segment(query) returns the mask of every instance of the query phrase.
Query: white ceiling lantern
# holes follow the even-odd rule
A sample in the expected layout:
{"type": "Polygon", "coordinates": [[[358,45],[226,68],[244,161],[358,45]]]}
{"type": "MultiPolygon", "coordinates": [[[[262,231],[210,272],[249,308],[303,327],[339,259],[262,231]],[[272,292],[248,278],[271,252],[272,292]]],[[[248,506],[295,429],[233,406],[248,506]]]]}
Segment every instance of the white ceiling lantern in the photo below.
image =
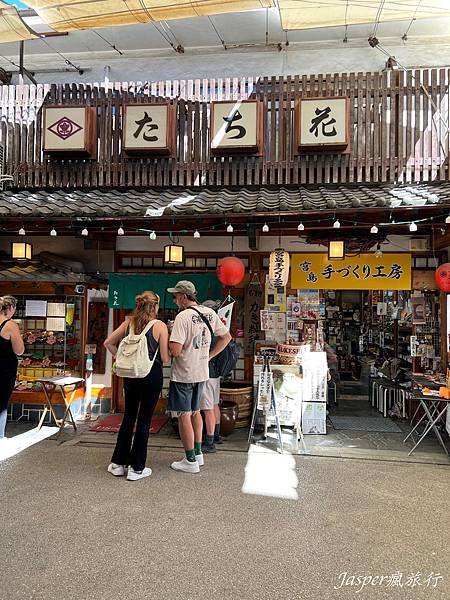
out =
{"type": "Polygon", "coordinates": [[[371,229],[370,232],[372,234],[377,234],[378,232],[378,227],[374,224],[371,229]]]}
{"type": "Polygon", "coordinates": [[[298,228],[297,226],[298,231],[304,231],[305,227],[303,223],[299,223],[298,228]]]}
{"type": "Polygon", "coordinates": [[[195,230],[194,235],[193,233],[193,237],[196,239],[199,239],[201,236],[198,230],[195,230]]]}
{"type": "Polygon", "coordinates": [[[26,232],[24,228],[23,227],[19,229],[18,234],[18,235],[25,236],[26,234],[26,232]]]}
{"type": "Polygon", "coordinates": [[[229,233],[233,233],[234,231],[233,225],[231,224],[230,223],[227,227],[227,232],[229,233]]]}
{"type": "Polygon", "coordinates": [[[333,224],[333,228],[337,229],[341,227],[341,225],[339,221],[340,220],[336,220],[333,224]]]}
{"type": "Polygon", "coordinates": [[[150,240],[154,241],[155,240],[157,239],[157,235],[155,231],[153,230],[149,235],[150,240]]]}
{"type": "Polygon", "coordinates": [[[55,228],[52,228],[50,232],[50,236],[55,237],[57,236],[57,230],[56,232],[55,228]]]}
{"type": "Polygon", "coordinates": [[[81,233],[81,235],[86,237],[87,235],[88,237],[88,229],[86,228],[84,228],[81,233]]]}
{"type": "Polygon", "coordinates": [[[124,234],[125,233],[123,228],[122,225],[118,228],[117,233],[118,236],[123,236],[124,234]]]}
{"type": "Polygon", "coordinates": [[[409,231],[412,232],[416,232],[418,228],[417,229],[417,224],[414,222],[412,222],[409,226],[409,231]]]}
{"type": "Polygon", "coordinates": [[[268,233],[269,231],[269,226],[265,223],[262,228],[262,232],[264,233],[268,233]]]}

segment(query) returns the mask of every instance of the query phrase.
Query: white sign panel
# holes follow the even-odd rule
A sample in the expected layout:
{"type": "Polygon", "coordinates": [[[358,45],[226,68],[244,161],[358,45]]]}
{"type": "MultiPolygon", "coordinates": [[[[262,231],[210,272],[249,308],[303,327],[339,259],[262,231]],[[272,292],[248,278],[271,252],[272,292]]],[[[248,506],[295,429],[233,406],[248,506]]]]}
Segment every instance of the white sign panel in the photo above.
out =
{"type": "Polygon", "coordinates": [[[74,107],[70,108],[58,107],[44,107],[45,114],[44,145],[44,151],[79,151],[87,149],[85,144],[87,121],[87,112],[85,107],[74,107]]]}
{"type": "Polygon", "coordinates": [[[211,145],[212,149],[237,149],[256,148],[258,145],[258,102],[246,102],[236,101],[234,102],[212,102],[211,145]]]}
{"type": "Polygon", "coordinates": [[[299,99],[299,125],[300,129],[299,136],[299,146],[313,147],[314,146],[344,146],[348,145],[348,119],[347,98],[312,98],[312,99],[299,99]]]}
{"type": "Polygon", "coordinates": [[[150,104],[142,104],[138,105],[126,105],[124,112],[124,149],[130,151],[144,150],[153,151],[161,150],[166,151],[169,147],[168,141],[169,121],[169,106],[165,104],[158,105],[150,104]]]}

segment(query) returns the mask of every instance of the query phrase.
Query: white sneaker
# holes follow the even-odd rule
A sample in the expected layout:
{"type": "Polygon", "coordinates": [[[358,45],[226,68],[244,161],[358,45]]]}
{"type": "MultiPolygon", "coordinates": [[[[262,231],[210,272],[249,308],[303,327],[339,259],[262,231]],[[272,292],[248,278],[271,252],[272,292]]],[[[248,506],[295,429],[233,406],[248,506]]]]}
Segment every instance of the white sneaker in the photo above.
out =
{"type": "Polygon", "coordinates": [[[108,472],[117,477],[124,476],[126,472],[126,468],[122,465],[118,465],[114,463],[110,463],[107,469],[108,472]]]}
{"type": "Polygon", "coordinates": [[[196,455],[196,459],[198,463],[199,467],[204,466],[204,458],[203,454],[198,454],[200,455],[196,455]]]}
{"type": "Polygon", "coordinates": [[[200,467],[198,461],[193,462],[189,462],[185,456],[182,460],[173,462],[171,465],[171,468],[178,471],[182,471],[188,473],[197,473],[200,471],[200,467]]]}
{"type": "Polygon", "coordinates": [[[147,467],[145,468],[141,471],[136,471],[131,467],[129,467],[127,476],[127,480],[131,481],[135,481],[149,476],[152,474],[152,469],[147,467]]]}

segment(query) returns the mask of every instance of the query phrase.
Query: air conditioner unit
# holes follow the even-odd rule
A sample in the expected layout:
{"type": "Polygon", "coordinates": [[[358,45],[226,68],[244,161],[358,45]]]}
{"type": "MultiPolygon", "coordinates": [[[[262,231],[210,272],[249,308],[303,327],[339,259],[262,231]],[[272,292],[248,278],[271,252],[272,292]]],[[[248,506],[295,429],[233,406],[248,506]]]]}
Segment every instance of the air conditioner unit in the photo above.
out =
{"type": "Polygon", "coordinates": [[[430,250],[430,247],[429,238],[411,238],[409,241],[409,250],[412,251],[426,251],[430,250]]]}

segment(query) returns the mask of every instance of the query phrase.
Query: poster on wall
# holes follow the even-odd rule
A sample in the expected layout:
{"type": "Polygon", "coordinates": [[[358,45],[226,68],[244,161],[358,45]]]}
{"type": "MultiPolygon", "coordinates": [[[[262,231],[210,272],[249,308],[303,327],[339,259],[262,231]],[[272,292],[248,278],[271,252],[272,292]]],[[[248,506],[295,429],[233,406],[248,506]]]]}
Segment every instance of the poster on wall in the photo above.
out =
{"type": "Polygon", "coordinates": [[[268,274],[266,275],[265,286],[265,309],[269,311],[276,312],[286,312],[287,303],[286,292],[286,287],[275,287],[270,283],[268,274]]]}

